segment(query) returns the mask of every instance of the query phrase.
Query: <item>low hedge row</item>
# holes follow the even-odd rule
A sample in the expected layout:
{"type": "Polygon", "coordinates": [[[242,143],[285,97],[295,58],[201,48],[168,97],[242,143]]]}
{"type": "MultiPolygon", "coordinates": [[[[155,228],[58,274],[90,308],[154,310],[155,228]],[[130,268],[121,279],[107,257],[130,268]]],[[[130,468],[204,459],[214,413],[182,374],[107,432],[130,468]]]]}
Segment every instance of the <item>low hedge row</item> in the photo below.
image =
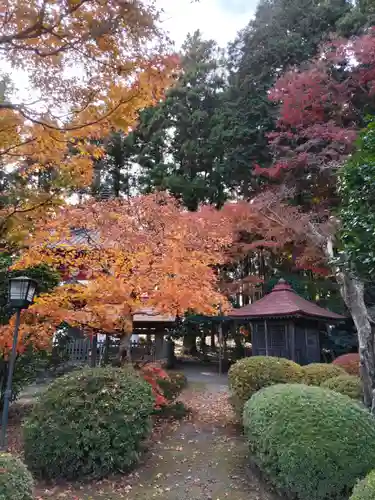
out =
{"type": "MultiPolygon", "coordinates": [[[[278,489],[293,498],[300,500],[346,500],[358,478],[364,477],[375,465],[375,427],[373,417],[348,397],[326,389],[300,384],[283,384],[266,388],[258,392],[249,399],[245,406],[243,419],[245,432],[253,459],[258,466],[278,489]]],[[[373,496],[362,497],[360,492],[354,500],[374,499],[373,496]]]]}
{"type": "Polygon", "coordinates": [[[335,391],[349,396],[354,399],[362,399],[362,384],[359,377],[349,376],[342,366],[335,364],[313,363],[305,366],[301,366],[287,359],[267,356],[254,356],[239,360],[229,369],[229,385],[231,394],[230,400],[237,416],[241,419],[244,406],[247,400],[251,397],[258,391],[263,388],[281,383],[303,383],[307,385],[320,386],[322,385],[335,391]]]}

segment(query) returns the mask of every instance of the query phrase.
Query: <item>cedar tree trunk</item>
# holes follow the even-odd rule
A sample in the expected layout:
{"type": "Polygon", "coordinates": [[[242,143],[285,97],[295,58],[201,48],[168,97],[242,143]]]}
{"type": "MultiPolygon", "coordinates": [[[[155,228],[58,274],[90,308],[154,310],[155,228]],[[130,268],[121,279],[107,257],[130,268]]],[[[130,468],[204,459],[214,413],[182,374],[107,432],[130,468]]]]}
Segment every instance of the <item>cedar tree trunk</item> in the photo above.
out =
{"type": "Polygon", "coordinates": [[[341,294],[350,312],[356,327],[358,337],[360,361],[360,372],[363,383],[364,391],[364,402],[367,407],[371,408],[373,414],[375,414],[375,363],[374,340],[374,326],[373,321],[370,316],[364,300],[364,283],[359,279],[344,272],[337,273],[337,280],[340,286],[341,294]]]}
{"type": "MultiPolygon", "coordinates": [[[[364,299],[364,282],[356,276],[340,269],[336,267],[335,271],[336,279],[340,287],[340,293],[351,315],[357,330],[360,360],[360,372],[363,384],[364,392],[364,403],[375,415],[375,363],[374,340],[374,323],[370,315],[364,299]]],[[[314,240],[320,244],[329,262],[334,256],[333,243],[333,237],[320,234],[310,225],[314,240]]]]}

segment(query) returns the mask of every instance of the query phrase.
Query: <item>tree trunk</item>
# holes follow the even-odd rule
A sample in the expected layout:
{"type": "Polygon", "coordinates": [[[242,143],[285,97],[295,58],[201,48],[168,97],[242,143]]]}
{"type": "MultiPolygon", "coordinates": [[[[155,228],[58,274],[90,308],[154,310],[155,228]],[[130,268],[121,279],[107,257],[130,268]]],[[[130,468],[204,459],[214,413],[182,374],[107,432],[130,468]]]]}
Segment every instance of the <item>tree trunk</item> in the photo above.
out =
{"type": "MultiPolygon", "coordinates": [[[[364,394],[364,403],[375,415],[375,363],[374,340],[374,323],[365,304],[364,293],[364,283],[358,277],[336,267],[335,272],[336,280],[340,287],[340,293],[353,319],[357,332],[359,348],[360,362],[360,372],[363,384],[364,394]]],[[[319,233],[311,224],[310,226],[315,241],[320,243],[328,261],[334,257],[334,251],[333,238],[319,233]]]]}
{"type": "Polygon", "coordinates": [[[133,320],[131,316],[124,320],[124,324],[123,331],[120,337],[119,354],[119,361],[122,366],[125,362],[132,363],[131,352],[131,338],[133,331],[133,320]]]}
{"type": "Polygon", "coordinates": [[[340,286],[341,294],[356,326],[359,346],[360,364],[360,372],[363,383],[364,391],[364,402],[367,407],[371,408],[372,413],[375,414],[375,363],[374,340],[374,331],[373,322],[366,307],[364,297],[364,283],[357,278],[340,271],[337,275],[337,280],[340,286]]]}
{"type": "Polygon", "coordinates": [[[120,338],[119,351],[119,360],[121,365],[125,363],[126,362],[130,363],[132,362],[131,353],[131,334],[129,335],[128,333],[124,333],[120,338]]]}

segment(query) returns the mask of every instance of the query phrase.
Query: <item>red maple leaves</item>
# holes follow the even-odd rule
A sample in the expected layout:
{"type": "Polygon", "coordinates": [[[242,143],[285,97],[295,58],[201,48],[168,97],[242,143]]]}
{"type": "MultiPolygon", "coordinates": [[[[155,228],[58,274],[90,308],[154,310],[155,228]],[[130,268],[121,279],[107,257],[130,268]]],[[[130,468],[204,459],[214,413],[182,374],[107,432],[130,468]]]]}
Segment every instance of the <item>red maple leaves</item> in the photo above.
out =
{"type": "Polygon", "coordinates": [[[358,131],[365,125],[365,114],[374,110],[375,72],[375,30],[371,29],[367,34],[349,39],[335,39],[323,45],[319,53],[313,60],[301,67],[292,69],[279,78],[269,94],[270,99],[280,105],[276,131],[268,135],[275,160],[270,168],[255,167],[255,173],[274,179],[278,179],[295,188],[296,193],[311,193],[307,206],[315,208],[335,204],[335,184],[334,171],[353,150],[358,131]]]}

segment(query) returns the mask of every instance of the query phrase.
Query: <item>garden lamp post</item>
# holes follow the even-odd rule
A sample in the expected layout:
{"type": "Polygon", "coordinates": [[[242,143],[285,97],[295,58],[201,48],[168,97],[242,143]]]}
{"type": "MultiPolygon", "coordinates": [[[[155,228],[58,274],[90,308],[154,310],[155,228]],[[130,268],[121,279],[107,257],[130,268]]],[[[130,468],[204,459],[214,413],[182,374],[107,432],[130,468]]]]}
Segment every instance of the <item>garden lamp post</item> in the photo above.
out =
{"type": "Polygon", "coordinates": [[[0,449],[5,450],[6,446],[6,433],[8,420],[9,404],[12,393],[12,381],[16,356],[16,352],[20,322],[21,309],[25,309],[33,302],[37,286],[37,282],[29,277],[22,276],[9,279],[9,307],[16,310],[16,320],[13,338],[12,350],[10,355],[6,388],[4,395],[1,429],[0,449]]]}

